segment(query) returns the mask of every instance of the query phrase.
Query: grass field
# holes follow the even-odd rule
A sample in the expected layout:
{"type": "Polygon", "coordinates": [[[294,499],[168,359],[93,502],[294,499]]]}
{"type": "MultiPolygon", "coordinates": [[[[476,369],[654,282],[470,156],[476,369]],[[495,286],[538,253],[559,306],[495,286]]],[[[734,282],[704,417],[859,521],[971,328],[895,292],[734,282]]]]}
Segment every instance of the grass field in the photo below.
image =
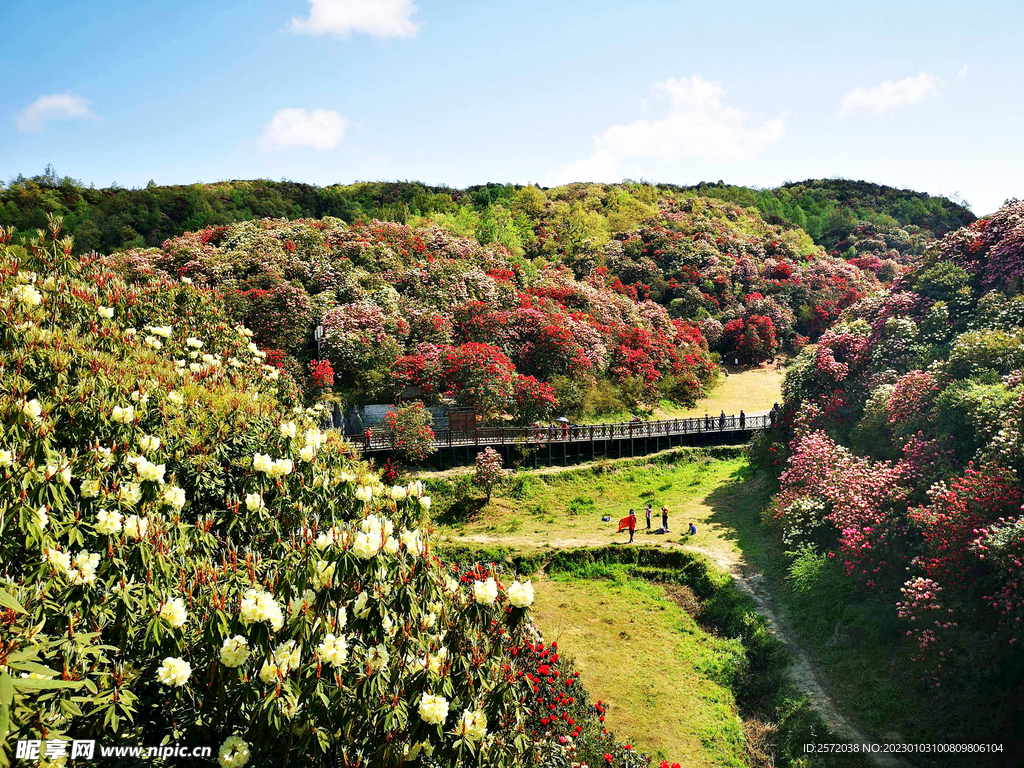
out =
{"type": "MultiPolygon", "coordinates": [[[[686,408],[666,400],[650,405],[649,419],[670,419],[709,414],[718,414],[723,410],[729,415],[738,414],[740,410],[750,413],[769,410],[775,402],[782,402],[781,391],[784,370],[768,363],[761,366],[735,369],[729,366],[730,374],[727,379],[723,374],[717,381],[708,395],[691,408],[686,408]]],[[[578,423],[608,423],[628,421],[633,417],[633,413],[627,410],[615,413],[607,413],[592,417],[581,417],[578,423]]]]}
{"type": "Polygon", "coordinates": [[[438,510],[438,532],[442,540],[465,544],[500,545],[525,552],[552,547],[600,546],[628,541],[628,533],[616,533],[616,522],[634,507],[640,520],[635,541],[647,545],[702,549],[718,562],[735,562],[743,556],[725,522],[728,516],[715,506],[725,500],[724,491],[742,482],[741,472],[746,465],[745,458],[711,459],[697,449],[682,449],[663,456],[625,463],[608,461],[558,473],[520,473],[486,505],[478,503],[445,508],[442,500],[438,510]],[[645,530],[643,504],[652,503],[655,513],[651,529],[660,528],[660,506],[668,506],[670,534],[656,534],[645,530]],[[697,524],[698,534],[691,538],[683,533],[691,520],[697,524]],[[602,522],[603,515],[611,518],[611,522],[602,522]]]}
{"type": "MultiPolygon", "coordinates": [[[[933,741],[936,734],[923,726],[922,717],[942,719],[943,703],[929,704],[929,693],[916,689],[911,671],[899,668],[898,638],[894,606],[861,599],[845,590],[841,580],[809,594],[795,593],[789,580],[789,562],[777,533],[759,521],[772,489],[766,481],[752,474],[743,456],[713,459],[694,449],[682,449],[663,456],[519,475],[486,506],[479,501],[442,513],[438,534],[453,544],[507,548],[524,553],[540,553],[555,548],[625,545],[629,535],[615,532],[615,522],[634,506],[642,525],[636,535],[637,543],[702,552],[726,572],[746,569],[760,574],[762,588],[771,594],[776,613],[792,628],[800,645],[825,680],[836,705],[882,740],[933,741]],[[669,506],[671,535],[648,534],[643,528],[643,502],[669,506]],[[692,519],[699,532],[692,540],[681,533],[692,519]],[[602,515],[611,516],[612,522],[601,522],[602,515]]],[[[595,697],[610,698],[615,691],[630,712],[617,714],[621,735],[635,736],[645,748],[668,750],[692,745],[695,730],[672,724],[673,734],[644,735],[643,727],[648,721],[643,685],[647,685],[651,709],[671,710],[673,699],[656,680],[665,670],[641,661],[632,676],[601,662],[618,631],[642,636],[618,625],[620,614],[637,624],[638,612],[657,604],[658,593],[633,594],[631,586],[584,583],[573,585],[553,581],[542,586],[538,597],[541,626],[547,631],[565,631],[567,651],[586,665],[587,686],[595,697]]],[[[661,615],[667,608],[641,614],[656,634],[666,630],[661,615]]],[[[681,685],[697,686],[684,695],[700,701],[700,686],[683,678],[681,685]]],[[[637,658],[643,660],[647,640],[636,640],[637,658]]],[[[727,754],[713,751],[710,761],[727,754]]],[[[997,713],[984,712],[985,717],[999,718],[997,713]]]]}
{"type": "Polygon", "coordinates": [[[558,641],[560,652],[574,658],[592,699],[607,702],[606,726],[620,738],[653,757],[655,765],[664,758],[691,767],[744,765],[743,729],[732,692],[720,678],[736,667],[742,650],[738,640],[720,639],[707,633],[659,587],[636,579],[620,579],[612,582],[556,576],[535,582],[534,618],[547,639],[558,641]]]}

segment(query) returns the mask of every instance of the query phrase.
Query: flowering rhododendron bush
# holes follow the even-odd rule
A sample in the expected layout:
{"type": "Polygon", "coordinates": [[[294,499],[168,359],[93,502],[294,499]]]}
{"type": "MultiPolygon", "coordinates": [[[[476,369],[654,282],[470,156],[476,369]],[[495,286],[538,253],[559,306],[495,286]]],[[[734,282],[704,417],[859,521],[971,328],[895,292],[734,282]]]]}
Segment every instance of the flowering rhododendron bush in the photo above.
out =
{"type": "Polygon", "coordinates": [[[969,685],[985,674],[1010,689],[1021,684],[1021,642],[1024,638],[1022,473],[1024,469],[1024,297],[1024,202],[1010,201],[991,217],[945,236],[915,267],[886,290],[853,306],[818,342],[801,353],[788,372],[784,387],[787,421],[792,431],[791,452],[772,511],[793,547],[811,545],[828,552],[863,589],[889,598],[903,624],[908,655],[925,667],[928,681],[944,690],[948,684],[969,685]]]}
{"type": "Polygon", "coordinates": [[[616,237],[609,247],[607,264],[614,288],[638,300],[651,299],[667,307],[673,317],[718,322],[725,328],[713,332],[712,348],[728,359],[735,357],[746,363],[768,360],[781,346],[799,346],[801,336],[817,337],[847,307],[879,285],[874,272],[824,252],[801,239],[802,232],[767,224],[754,212],[735,205],[696,197],[677,199],[662,198],[657,219],[616,237]]]}
{"type": "Polygon", "coordinates": [[[131,279],[144,280],[154,275],[186,276],[223,294],[233,317],[253,329],[256,343],[281,350],[302,363],[288,370],[320,370],[319,363],[311,364],[313,325],[323,325],[320,353],[330,364],[336,389],[356,403],[411,395],[432,402],[445,395],[486,415],[512,414],[522,424],[552,416],[559,403],[550,380],[569,373],[582,381],[639,379],[648,397],[667,396],[690,404],[701,395],[714,370],[705,342],[697,326],[671,317],[663,306],[621,294],[604,271],[580,281],[566,266],[540,266],[511,255],[504,247],[455,236],[435,226],[414,228],[380,221],[349,226],[337,219],[292,221],[262,220],[203,230],[167,241],[162,249],[132,250],[117,257],[131,279]]]}
{"type": "Polygon", "coordinates": [[[59,221],[53,219],[47,243],[35,242],[27,259],[7,247],[10,231],[0,232],[0,518],[3,528],[0,580],[0,763],[9,764],[17,739],[96,738],[100,743],[213,745],[221,766],[292,765],[567,765],[587,732],[602,738],[595,711],[567,741],[549,740],[536,724],[532,666],[520,661],[519,651],[541,642],[529,618],[533,587],[508,573],[481,567],[463,578],[434,557],[428,532],[417,524],[431,503],[419,483],[387,487],[335,436],[319,432],[316,410],[299,407],[294,383],[265,362],[248,329],[231,321],[209,288],[157,275],[145,283],[126,283],[101,256],[72,257],[71,239],[59,240],[59,221]]]}

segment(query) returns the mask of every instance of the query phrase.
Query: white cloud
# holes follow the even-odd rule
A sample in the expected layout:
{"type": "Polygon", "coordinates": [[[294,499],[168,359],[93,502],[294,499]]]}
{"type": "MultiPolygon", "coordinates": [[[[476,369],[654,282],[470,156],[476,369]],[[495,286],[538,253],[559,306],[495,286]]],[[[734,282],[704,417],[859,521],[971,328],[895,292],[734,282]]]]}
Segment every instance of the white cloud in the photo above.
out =
{"type": "Polygon", "coordinates": [[[778,142],[785,134],[785,114],[764,120],[724,103],[722,86],[698,76],[657,82],[651,90],[658,101],[667,102],[667,111],[660,119],[641,119],[626,125],[613,126],[594,139],[596,146],[609,152],[616,158],[652,158],[668,162],[675,162],[687,158],[703,160],[743,160],[778,142]]]}
{"type": "Polygon", "coordinates": [[[548,173],[542,182],[542,186],[551,187],[576,182],[620,182],[624,176],[619,164],[607,150],[600,150],[593,153],[590,158],[567,165],[562,165],[548,173]]]}
{"type": "Polygon", "coordinates": [[[420,26],[410,18],[418,10],[412,0],[309,0],[310,6],[308,18],[292,18],[290,26],[292,31],[319,35],[328,34],[345,37],[352,33],[363,33],[382,38],[414,37],[420,26]]]}
{"type": "Polygon", "coordinates": [[[42,96],[14,117],[19,131],[34,132],[42,131],[48,121],[87,118],[96,116],[89,110],[89,102],[83,98],[69,93],[42,96]]]}
{"type": "Polygon", "coordinates": [[[961,67],[956,76],[956,80],[960,80],[964,79],[967,75],[969,71],[969,65],[965,63],[961,67]]]}
{"type": "MultiPolygon", "coordinates": [[[[940,79],[923,71],[914,76],[910,76],[896,82],[887,80],[875,86],[854,88],[845,95],[839,113],[844,116],[863,110],[881,114],[897,107],[918,102],[941,91],[946,84],[940,79]]],[[[966,75],[965,70],[960,71],[966,75]]]]}
{"type": "Polygon", "coordinates": [[[277,111],[265,129],[262,140],[263,148],[269,150],[296,147],[309,147],[319,150],[329,150],[337,146],[343,137],[348,124],[347,120],[336,111],[324,109],[309,110],[298,108],[285,108],[277,111]]]}

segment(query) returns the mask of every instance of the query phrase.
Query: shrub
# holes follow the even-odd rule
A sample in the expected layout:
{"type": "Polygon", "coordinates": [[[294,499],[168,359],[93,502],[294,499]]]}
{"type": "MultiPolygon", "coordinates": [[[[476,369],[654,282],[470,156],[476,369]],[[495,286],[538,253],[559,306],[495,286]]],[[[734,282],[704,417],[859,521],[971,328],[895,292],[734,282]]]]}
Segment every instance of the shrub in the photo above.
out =
{"type": "Polygon", "coordinates": [[[431,750],[434,765],[474,765],[485,733],[488,762],[499,767],[555,761],[558,748],[524,735],[533,714],[517,649],[538,641],[528,614],[528,593],[509,575],[487,567],[460,581],[432,554],[429,533],[416,525],[430,505],[419,483],[388,488],[336,436],[319,433],[316,409],[300,408],[294,383],[263,362],[245,327],[233,327],[211,290],[156,275],[142,285],[127,284],[97,255],[70,259],[71,241],[56,241],[60,222],[52,221],[52,240],[26,258],[7,249],[10,231],[0,231],[0,344],[6,353],[0,373],[0,514],[6,525],[0,548],[0,596],[5,610],[0,636],[8,662],[0,672],[5,730],[2,762],[10,762],[16,741],[84,734],[123,744],[243,742],[260,765],[392,764],[431,750]]]}
{"type": "Polygon", "coordinates": [[[385,416],[385,424],[390,432],[393,446],[399,457],[408,462],[419,462],[436,451],[435,434],[431,426],[433,422],[431,414],[427,411],[422,402],[417,401],[387,412],[385,416]]]}
{"type": "Polygon", "coordinates": [[[474,481],[478,486],[484,489],[488,503],[490,502],[493,489],[501,483],[505,476],[505,471],[502,466],[503,462],[501,455],[493,449],[488,447],[477,455],[475,464],[474,481]]]}

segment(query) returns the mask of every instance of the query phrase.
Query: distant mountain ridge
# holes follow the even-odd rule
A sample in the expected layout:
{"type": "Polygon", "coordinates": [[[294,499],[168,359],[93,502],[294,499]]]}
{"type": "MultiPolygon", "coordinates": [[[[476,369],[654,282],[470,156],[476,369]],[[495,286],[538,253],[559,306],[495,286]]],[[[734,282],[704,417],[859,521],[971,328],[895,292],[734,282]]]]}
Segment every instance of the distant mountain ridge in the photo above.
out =
{"type": "MultiPolygon", "coordinates": [[[[294,181],[238,180],[202,184],[161,186],[154,184],[138,189],[90,187],[47,168],[43,175],[16,178],[0,188],[0,224],[13,227],[21,238],[46,226],[46,213],[63,214],[66,231],[75,236],[77,251],[111,252],[131,247],[156,246],[185,232],[259,218],[308,218],[337,217],[349,222],[380,220],[414,224],[417,218],[445,215],[461,221],[464,229],[485,244],[496,226],[494,214],[510,208],[522,185],[489,183],[460,189],[412,182],[371,182],[321,187],[294,181]]],[[[756,208],[769,223],[806,229],[816,244],[851,259],[869,254],[920,254],[925,243],[976,220],[967,206],[943,197],[861,181],[809,180],[763,190],[717,182],[683,186],[669,184],[571,185],[561,188],[646,189],[653,200],[688,192],[756,208]]]]}

